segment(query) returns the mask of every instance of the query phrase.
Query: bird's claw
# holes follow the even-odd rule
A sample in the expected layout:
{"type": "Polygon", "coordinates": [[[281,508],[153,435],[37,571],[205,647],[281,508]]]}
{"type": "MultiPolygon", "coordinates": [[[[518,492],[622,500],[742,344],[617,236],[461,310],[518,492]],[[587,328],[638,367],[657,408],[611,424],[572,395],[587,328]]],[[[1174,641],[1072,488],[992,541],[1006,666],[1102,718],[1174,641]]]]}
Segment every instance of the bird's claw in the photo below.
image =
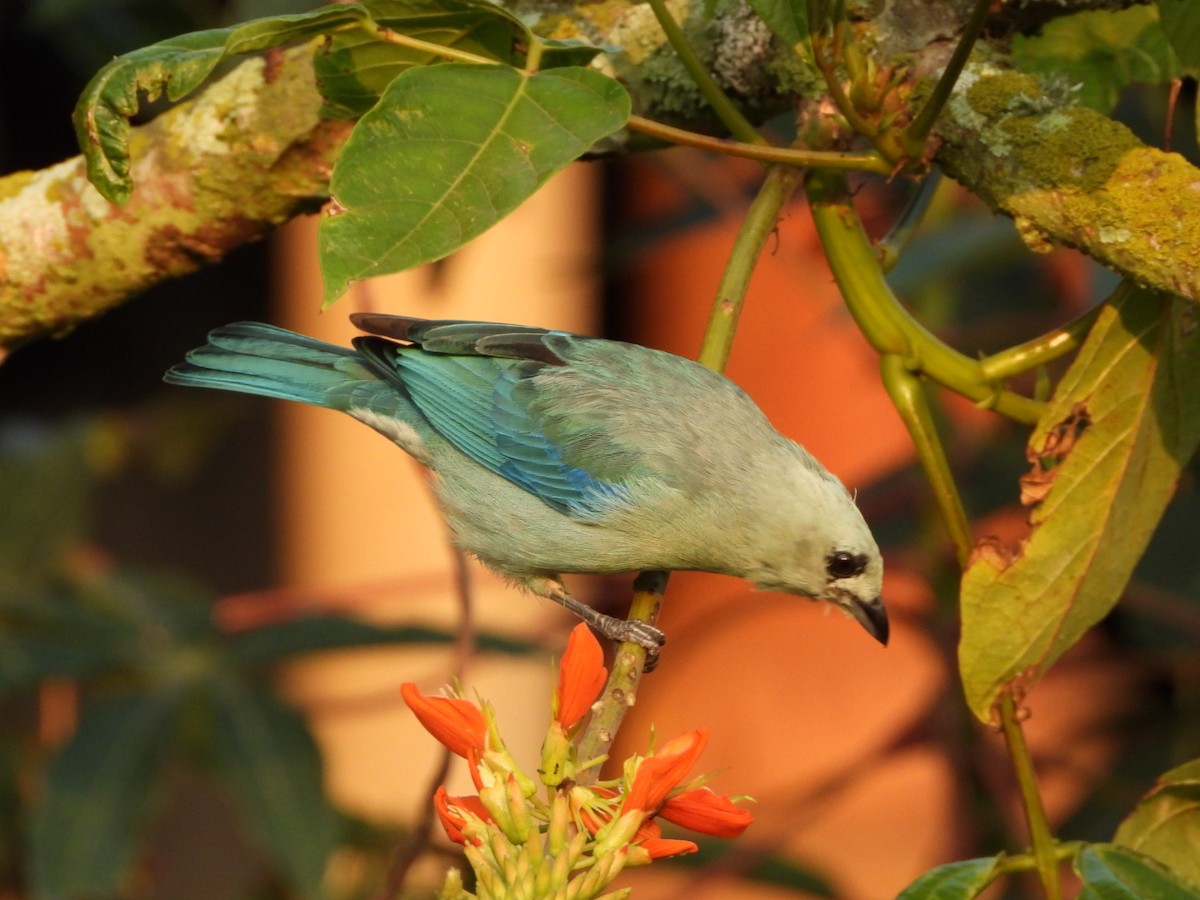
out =
{"type": "Polygon", "coordinates": [[[664,632],[650,624],[636,619],[628,620],[610,616],[602,616],[593,624],[602,635],[615,642],[622,643],[634,643],[646,650],[647,655],[643,671],[652,671],[658,663],[659,652],[666,640],[664,632]]]}
{"type": "Polygon", "coordinates": [[[648,623],[637,619],[624,619],[601,613],[571,596],[556,578],[543,585],[530,585],[535,591],[567,608],[607,639],[619,643],[633,643],[645,649],[647,654],[643,670],[649,672],[657,665],[660,649],[667,639],[663,631],[648,623]]]}

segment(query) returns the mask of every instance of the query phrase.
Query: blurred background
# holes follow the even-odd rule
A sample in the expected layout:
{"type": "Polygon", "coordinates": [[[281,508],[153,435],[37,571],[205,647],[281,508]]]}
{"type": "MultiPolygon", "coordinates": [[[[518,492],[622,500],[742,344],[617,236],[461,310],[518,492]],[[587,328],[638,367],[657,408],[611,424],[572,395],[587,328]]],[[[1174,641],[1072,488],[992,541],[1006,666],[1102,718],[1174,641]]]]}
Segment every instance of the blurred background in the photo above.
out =
{"type": "MultiPolygon", "coordinates": [[[[517,755],[532,765],[548,714],[550,665],[570,622],[556,606],[514,591],[473,565],[468,580],[480,650],[468,659],[449,639],[463,628],[458,570],[419,466],[368,429],[329,411],[162,386],[161,373],[219,324],[254,318],[344,344],[354,309],[528,323],[614,337],[695,356],[724,258],[758,175],[755,165],[678,151],[573,167],[496,229],[442,264],[361,285],[322,314],[313,217],[292,223],[264,244],[239,249],[220,265],[150,291],[71,334],[22,349],[0,366],[0,898],[26,897],[70,868],[122,868],[120,897],[210,900],[301,896],[294,885],[322,880],[331,897],[374,897],[398,843],[412,834],[439,762],[438,749],[401,704],[397,685],[408,679],[431,691],[455,675],[493,702],[517,755]],[[203,696],[188,694],[197,671],[212,672],[203,696]],[[316,851],[337,844],[327,867],[316,851]]],[[[756,797],[756,822],[743,838],[628,875],[640,898],[890,897],[934,864],[1025,845],[1024,827],[1002,744],[966,712],[955,673],[957,569],[904,431],[879,382],[876,357],[843,309],[802,202],[790,207],[758,268],[728,370],[781,430],[804,444],[852,489],[884,548],[893,639],[884,651],[850,621],[792,597],[756,593],[737,580],[682,572],[672,577],[661,624],[670,639],[621,734],[616,756],[645,748],[652,727],[664,736],[704,725],[713,735],[700,769],[718,771],[717,790],[756,797]]],[[[1063,837],[1104,839],[1158,774],[1200,751],[1200,495],[1189,473],[1120,608],[1054,668],[1028,699],[1028,730],[1050,814],[1063,837]]],[[[925,226],[890,279],[927,325],[965,352],[990,352],[1056,326],[1108,295],[1115,279],[1075,253],[1028,254],[1013,229],[946,182],[939,186],[925,226]]],[[[41,168],[77,153],[68,116],[86,79],[112,55],[190,30],[304,6],[284,2],[9,0],[0,8],[0,172],[41,168]]],[[[953,463],[980,535],[1020,532],[1016,480],[1025,466],[1023,432],[953,396],[939,398],[953,463]]],[[[870,184],[857,197],[875,234],[887,230],[912,186],[870,184]]],[[[1164,97],[1148,91],[1125,98],[1121,115],[1150,142],[1162,142],[1164,97]]],[[[593,605],[623,615],[631,578],[572,580],[593,605]]],[[[410,875],[413,896],[427,896],[454,852],[440,837],[410,875]]],[[[1176,133],[1176,146],[1194,154],[1194,137],[1176,133]]]]}

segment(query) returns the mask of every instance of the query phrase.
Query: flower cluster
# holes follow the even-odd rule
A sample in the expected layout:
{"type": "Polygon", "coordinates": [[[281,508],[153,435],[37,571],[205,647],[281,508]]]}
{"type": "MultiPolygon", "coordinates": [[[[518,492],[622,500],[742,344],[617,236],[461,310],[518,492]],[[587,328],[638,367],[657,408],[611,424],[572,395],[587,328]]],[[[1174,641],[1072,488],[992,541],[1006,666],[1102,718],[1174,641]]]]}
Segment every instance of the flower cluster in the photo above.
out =
{"type": "MultiPolygon", "coordinates": [[[[578,760],[575,741],[607,678],[601,648],[586,626],[576,626],[562,658],[537,782],[522,771],[501,740],[490,703],[475,703],[460,696],[426,696],[410,683],[401,686],[402,697],[426,729],[448,749],[467,760],[478,795],[450,796],[442,786],[433,799],[448,838],[462,845],[476,876],[476,895],[467,893],[456,870],[449,874],[440,894],[442,898],[562,897],[583,900],[599,896],[624,867],[698,850],[694,841],[663,838],[659,818],[710,836],[737,837],[753,821],[750,812],[704,786],[703,776],[684,781],[707,744],[707,730],[693,730],[625,761],[620,778],[594,784],[579,784],[575,778],[597,761],[578,760]]],[[[625,890],[603,895],[608,899],[627,896],[625,890]]]]}

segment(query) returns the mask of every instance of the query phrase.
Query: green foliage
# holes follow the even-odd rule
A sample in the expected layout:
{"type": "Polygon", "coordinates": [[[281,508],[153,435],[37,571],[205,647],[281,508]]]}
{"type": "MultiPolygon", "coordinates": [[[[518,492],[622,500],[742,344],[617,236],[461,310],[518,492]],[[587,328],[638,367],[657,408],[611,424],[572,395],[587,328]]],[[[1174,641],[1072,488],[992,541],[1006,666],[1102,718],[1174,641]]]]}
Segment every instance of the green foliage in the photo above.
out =
{"type": "Polygon", "coordinates": [[[24,425],[17,433],[8,435],[9,450],[6,454],[6,464],[0,467],[0,496],[6,498],[0,509],[0,592],[21,583],[41,579],[61,565],[62,557],[83,535],[90,524],[84,499],[90,486],[92,465],[89,456],[89,442],[77,427],[65,429],[60,434],[49,434],[36,426],[24,425]],[[45,488],[37,493],[27,489],[32,483],[45,488]]]}
{"type": "MultiPolygon", "coordinates": [[[[298,616],[229,635],[212,620],[210,593],[175,576],[100,563],[88,540],[96,480],[113,469],[122,440],[111,422],[87,419],[56,430],[28,428],[0,443],[0,593],[0,700],[13,703],[47,680],[69,678],[86,688],[81,719],[72,737],[49,759],[28,818],[27,872],[35,900],[113,894],[128,882],[145,834],[167,791],[166,774],[183,760],[210,759],[217,763],[213,775],[230,791],[247,831],[299,895],[318,896],[327,858],[342,837],[345,823],[323,794],[321,756],[302,717],[278,698],[267,668],[305,654],[372,645],[451,643],[455,635],[430,628],[377,626],[335,615],[298,616]]],[[[527,653],[530,646],[482,634],[480,647],[507,653],[527,653]]],[[[13,758],[24,737],[10,728],[0,750],[13,758]]]]}
{"type": "Polygon", "coordinates": [[[1193,77],[1200,76],[1200,6],[1191,0],[1156,0],[1156,4],[1162,24],[1162,28],[1173,51],[1181,71],[1193,77]]]}
{"type": "MultiPolygon", "coordinates": [[[[1122,90],[1132,84],[1163,84],[1177,75],[1177,63],[1168,37],[1153,5],[1140,5],[1117,11],[1086,11],[1052,21],[1035,37],[1014,39],[1013,58],[1018,68],[1028,72],[1050,75],[1079,88],[1078,99],[1084,105],[1101,112],[1108,112],[1113,108],[1122,90]]],[[[1197,5],[1189,4],[1194,12],[1197,5]]]]}
{"type": "Polygon", "coordinates": [[[773,34],[791,48],[798,48],[809,40],[808,0],[749,0],[749,5],[764,21],[773,34]]]}
{"type": "Polygon", "coordinates": [[[1014,679],[1028,686],[1115,605],[1174,491],[1180,475],[1200,440],[1200,330],[1196,326],[1194,305],[1126,285],[1103,310],[1079,356],[1058,385],[1050,407],[1030,439],[1028,452],[1035,469],[1026,480],[1026,493],[1036,505],[1031,514],[1032,535],[1013,560],[987,548],[977,554],[963,576],[961,594],[963,625],[958,657],[968,703],[980,720],[989,721],[996,698],[1014,679]]]}
{"type": "Polygon", "coordinates": [[[549,178],[603,137],[620,128],[629,115],[628,96],[614,80],[584,68],[561,68],[529,75],[508,67],[451,64],[406,70],[392,81],[377,106],[361,119],[345,147],[330,186],[338,214],[321,220],[320,247],[327,305],[355,281],[397,271],[445,256],[507,215],[549,178]]]}
{"type": "Polygon", "coordinates": [[[1200,760],[1193,760],[1164,774],[1118,829],[1114,838],[1115,843],[1147,855],[1167,865],[1177,874],[1200,886],[1200,806],[1200,760]]]}
{"type": "Polygon", "coordinates": [[[897,900],[957,900],[975,897],[995,879],[1002,857],[986,857],[955,862],[940,866],[925,873],[899,894],[897,900]]]}
{"type": "MultiPolygon", "coordinates": [[[[1177,871],[1170,871],[1157,859],[1115,844],[1096,844],[1080,843],[1073,854],[1072,865],[1081,882],[1080,900],[1198,900],[1200,892],[1177,871]]],[[[981,895],[998,878],[1018,869],[1002,855],[955,862],[938,867],[922,875],[899,895],[897,900],[971,900],[981,895]]],[[[1028,870],[1027,862],[1018,868],[1028,870]]]]}
{"type": "Polygon", "coordinates": [[[1114,844],[1097,844],[1082,846],[1073,861],[1073,867],[1083,885],[1077,900],[1197,900],[1200,896],[1200,891],[1184,882],[1152,859],[1114,844]]]}
{"type": "Polygon", "coordinates": [[[955,862],[940,866],[925,873],[899,894],[897,900],[957,900],[975,897],[996,878],[998,864],[1003,857],[986,857],[955,862]]]}
{"type": "Polygon", "coordinates": [[[207,691],[213,725],[212,743],[221,776],[231,787],[248,830],[305,896],[319,895],[328,856],[338,841],[341,821],[324,796],[321,756],[302,717],[271,694],[253,685],[220,678],[212,680],[207,691]]]}
{"type": "Polygon", "coordinates": [[[45,794],[33,815],[30,851],[32,895],[37,900],[86,895],[113,890],[124,882],[126,873],[136,856],[142,832],[156,806],[162,787],[162,778],[173,743],[184,690],[181,683],[166,683],[148,691],[103,698],[88,708],[72,738],[52,761],[47,773],[45,794]]]}
{"type": "Polygon", "coordinates": [[[364,5],[378,26],[402,33],[407,37],[424,42],[428,46],[414,46],[381,40],[379,35],[365,30],[350,31],[333,35],[328,50],[315,58],[315,70],[320,88],[332,115],[354,119],[363,115],[377,102],[393,79],[404,71],[443,61],[437,50],[447,48],[514,65],[520,62],[520,51],[534,39],[519,19],[502,7],[480,0],[449,0],[435,4],[422,0],[368,0],[364,5]]]}

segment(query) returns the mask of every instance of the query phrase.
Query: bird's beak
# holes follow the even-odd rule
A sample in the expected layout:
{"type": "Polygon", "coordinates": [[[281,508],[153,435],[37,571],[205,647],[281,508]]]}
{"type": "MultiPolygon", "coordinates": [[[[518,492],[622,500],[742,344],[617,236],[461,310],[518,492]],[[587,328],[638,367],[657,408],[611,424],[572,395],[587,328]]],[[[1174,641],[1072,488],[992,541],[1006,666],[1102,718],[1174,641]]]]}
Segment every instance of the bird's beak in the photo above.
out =
{"type": "Polygon", "coordinates": [[[889,632],[889,623],[887,613],[881,597],[877,597],[869,601],[855,598],[846,607],[851,616],[873,637],[883,645],[888,644],[889,632]]]}

